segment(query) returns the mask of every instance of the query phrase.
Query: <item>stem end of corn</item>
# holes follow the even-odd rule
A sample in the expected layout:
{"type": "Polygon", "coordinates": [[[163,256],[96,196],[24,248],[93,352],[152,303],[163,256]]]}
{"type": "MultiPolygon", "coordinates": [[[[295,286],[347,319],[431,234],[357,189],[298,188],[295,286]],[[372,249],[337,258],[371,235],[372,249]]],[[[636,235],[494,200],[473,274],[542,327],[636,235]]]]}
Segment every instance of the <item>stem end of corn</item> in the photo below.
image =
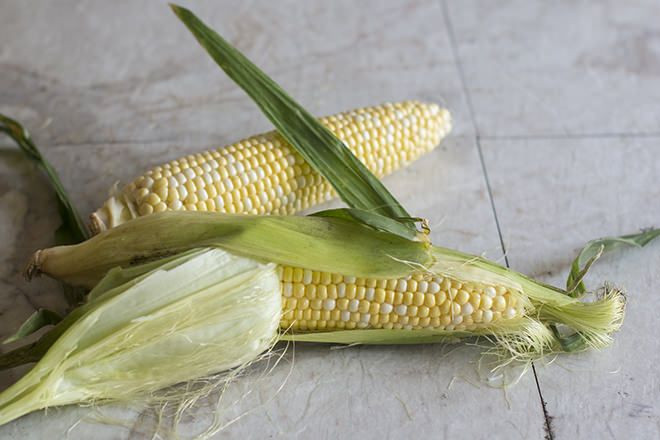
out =
{"type": "Polygon", "coordinates": [[[92,235],[96,235],[107,229],[106,225],[102,218],[102,209],[98,210],[90,215],[90,221],[89,225],[92,235]]]}
{"type": "Polygon", "coordinates": [[[23,272],[24,277],[28,282],[33,278],[40,275],[41,271],[40,269],[42,261],[42,250],[37,250],[32,256],[30,260],[26,266],[23,272]]]}

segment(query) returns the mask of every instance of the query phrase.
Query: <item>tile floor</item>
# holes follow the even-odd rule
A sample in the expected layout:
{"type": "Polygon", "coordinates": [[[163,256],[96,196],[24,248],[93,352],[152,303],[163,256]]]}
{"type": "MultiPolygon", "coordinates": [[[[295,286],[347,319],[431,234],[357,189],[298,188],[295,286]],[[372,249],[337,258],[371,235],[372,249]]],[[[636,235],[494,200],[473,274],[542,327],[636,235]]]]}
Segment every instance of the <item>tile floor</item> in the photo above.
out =
{"type": "MultiPolygon", "coordinates": [[[[660,35],[656,23],[660,5],[651,0],[562,2],[523,1],[273,1],[186,1],[203,18],[244,51],[315,114],[326,114],[354,107],[408,98],[436,101],[451,109],[456,125],[451,137],[426,159],[386,179],[386,183],[412,212],[431,219],[434,242],[505,261],[513,268],[551,283],[562,284],[577,249],[591,238],[633,232],[660,223],[660,35]]],[[[476,369],[480,351],[473,347],[359,347],[337,350],[319,346],[298,346],[269,377],[245,377],[227,393],[225,417],[243,415],[223,432],[229,438],[446,438],[601,439],[660,438],[660,344],[655,336],[660,280],[660,243],[601,261],[589,279],[592,286],[605,279],[628,288],[628,319],[610,350],[558,358],[552,365],[539,365],[506,393],[483,382],[476,369]],[[234,403],[248,389],[253,393],[234,403]]],[[[0,111],[23,121],[59,172],[83,213],[99,206],[112,182],[128,180],[151,165],[270,128],[248,98],[215,67],[162,2],[0,1],[0,111]]],[[[0,238],[6,250],[0,258],[0,339],[17,327],[36,307],[65,308],[56,284],[44,278],[27,285],[19,273],[32,250],[48,245],[57,224],[55,202],[37,171],[23,160],[9,141],[0,140],[0,238]]],[[[148,439],[148,415],[110,407],[128,426],[124,427],[85,421],[96,416],[91,409],[68,407],[29,415],[0,428],[1,439],[71,438],[148,439]]],[[[0,374],[0,389],[15,380],[24,370],[0,374]]],[[[192,432],[206,420],[201,412],[183,428],[192,432]]]]}

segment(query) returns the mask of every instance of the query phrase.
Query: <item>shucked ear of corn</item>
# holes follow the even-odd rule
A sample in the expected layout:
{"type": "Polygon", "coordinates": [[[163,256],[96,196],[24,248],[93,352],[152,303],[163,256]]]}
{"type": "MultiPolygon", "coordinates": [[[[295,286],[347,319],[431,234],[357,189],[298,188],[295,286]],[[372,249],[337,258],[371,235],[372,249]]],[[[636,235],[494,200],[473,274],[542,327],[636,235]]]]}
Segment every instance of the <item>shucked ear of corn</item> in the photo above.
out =
{"type": "MultiPolygon", "coordinates": [[[[169,210],[203,211],[232,213],[289,215],[335,197],[332,186],[308,165],[301,156],[276,131],[248,138],[229,146],[185,157],[154,168],[115,193],[91,217],[91,228],[96,233],[118,225],[138,216],[169,210]]],[[[451,119],[448,111],[435,105],[413,101],[397,103],[359,109],[323,118],[319,121],[341,139],[362,162],[378,177],[383,177],[433,149],[451,129],[451,119]]]]}

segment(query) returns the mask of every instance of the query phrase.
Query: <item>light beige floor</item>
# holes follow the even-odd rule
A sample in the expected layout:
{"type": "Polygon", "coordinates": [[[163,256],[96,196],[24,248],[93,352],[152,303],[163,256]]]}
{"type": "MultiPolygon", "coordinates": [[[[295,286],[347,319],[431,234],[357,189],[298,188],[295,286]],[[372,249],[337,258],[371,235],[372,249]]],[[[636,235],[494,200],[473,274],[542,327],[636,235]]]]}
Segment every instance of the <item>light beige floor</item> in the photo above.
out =
{"type": "MultiPolygon", "coordinates": [[[[562,284],[575,253],[590,238],[634,232],[660,223],[660,38],[657,1],[593,2],[377,1],[187,2],[204,19],[247,54],[314,114],[329,114],[349,108],[403,99],[435,100],[451,109],[456,125],[451,137],[427,158],[385,180],[411,212],[431,220],[434,242],[503,261],[504,251],[512,268],[553,283],[562,284]]],[[[659,438],[660,430],[659,344],[655,333],[660,281],[660,244],[603,260],[588,279],[593,287],[605,279],[628,288],[629,316],[612,349],[560,358],[548,366],[539,365],[506,393],[481,381],[475,369],[480,351],[473,347],[350,348],[337,351],[317,346],[297,346],[267,378],[245,377],[228,394],[226,416],[253,410],[224,431],[228,438],[528,438],[659,438]],[[234,405],[231,400],[250,388],[252,394],[234,405]]],[[[271,127],[251,101],[211,62],[163,2],[0,1],[0,111],[23,121],[59,172],[83,213],[101,204],[111,183],[126,181],[150,166],[192,152],[227,143],[271,127]]],[[[0,140],[0,238],[5,250],[0,256],[0,339],[14,329],[37,307],[64,308],[57,284],[44,279],[28,284],[20,277],[23,264],[34,249],[48,245],[57,222],[55,202],[37,171],[23,160],[8,140],[0,140]]],[[[0,439],[62,438],[70,427],[94,412],[71,407],[32,414],[0,428],[0,439]]],[[[131,429],[82,422],[68,433],[70,439],[108,439],[149,438],[144,418],[117,408],[131,429]]],[[[23,370],[0,374],[0,388],[12,382],[23,370]]],[[[203,426],[202,411],[185,429],[203,426]]]]}

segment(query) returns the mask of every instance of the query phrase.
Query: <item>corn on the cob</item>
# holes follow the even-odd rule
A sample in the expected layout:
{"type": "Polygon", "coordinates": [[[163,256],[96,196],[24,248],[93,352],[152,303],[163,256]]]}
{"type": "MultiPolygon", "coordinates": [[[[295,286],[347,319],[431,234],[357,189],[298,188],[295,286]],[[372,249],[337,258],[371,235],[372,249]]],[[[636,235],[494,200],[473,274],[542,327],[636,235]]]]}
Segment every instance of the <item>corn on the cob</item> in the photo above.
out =
{"type": "Polygon", "coordinates": [[[329,330],[363,328],[406,329],[432,328],[442,330],[473,330],[504,320],[524,316],[524,303],[517,292],[504,287],[477,283],[463,283],[455,279],[420,274],[398,279],[367,279],[282,266],[278,268],[281,282],[283,315],[280,324],[283,329],[304,330],[329,330]]]}
{"type": "MultiPolygon", "coordinates": [[[[291,214],[335,197],[331,185],[309,166],[299,154],[275,131],[249,138],[224,148],[185,157],[154,168],[125,187],[92,215],[92,231],[97,232],[116,226],[134,217],[167,210],[194,210],[233,213],[260,214],[291,214]]],[[[386,175],[434,148],[451,129],[449,112],[434,104],[408,101],[399,103],[364,108],[323,118],[319,120],[348,146],[357,157],[378,177],[386,175]]]]}
{"type": "Polygon", "coordinates": [[[185,211],[144,216],[80,244],[37,251],[33,257],[27,275],[45,273],[65,281],[93,287],[89,300],[58,326],[39,348],[49,350],[30,373],[0,396],[0,424],[42,407],[155,392],[159,388],[216,372],[218,368],[241,368],[279,340],[343,343],[386,343],[445,342],[455,337],[488,336],[497,344],[492,352],[503,366],[515,360],[528,362],[544,355],[590,347],[602,348],[611,342],[611,333],[619,328],[624,311],[623,295],[612,288],[594,302],[583,302],[563,292],[474,256],[393,236],[383,239],[383,233],[337,217],[213,215],[185,211]],[[581,342],[568,349],[548,325],[560,324],[580,333],[581,342]],[[149,258],[168,256],[151,262],[149,258]]]}

